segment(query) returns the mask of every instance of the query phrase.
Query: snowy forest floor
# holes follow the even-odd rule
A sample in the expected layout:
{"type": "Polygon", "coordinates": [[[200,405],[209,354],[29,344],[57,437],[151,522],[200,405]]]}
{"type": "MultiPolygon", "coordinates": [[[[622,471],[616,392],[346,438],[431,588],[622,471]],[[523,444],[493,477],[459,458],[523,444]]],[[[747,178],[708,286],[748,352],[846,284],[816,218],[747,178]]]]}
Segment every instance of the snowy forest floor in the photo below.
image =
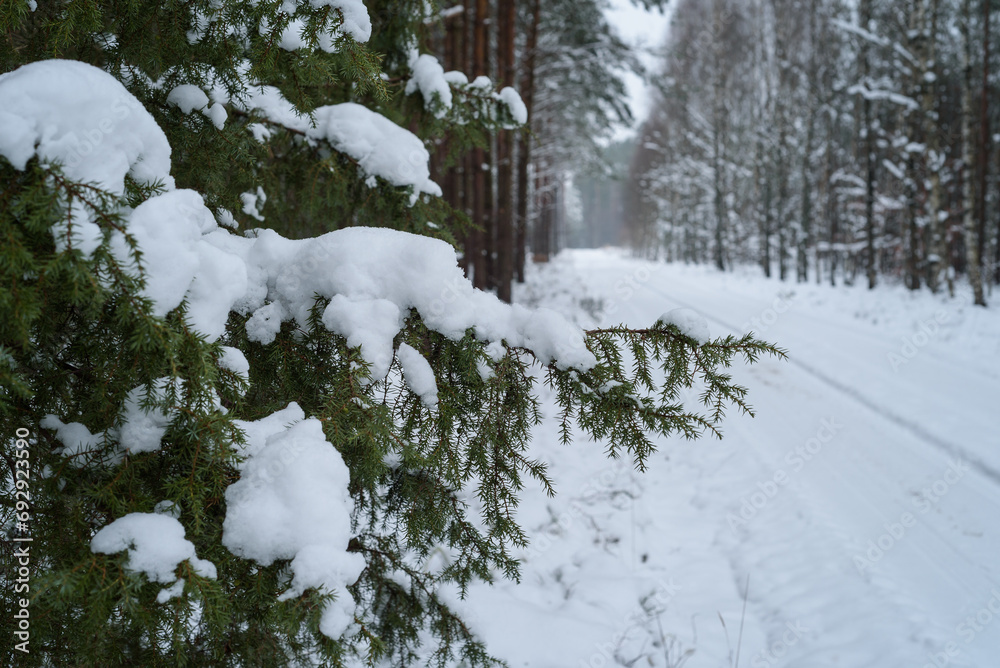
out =
{"type": "MultiPolygon", "coordinates": [[[[533,454],[549,464],[558,495],[549,499],[535,483],[526,487],[518,517],[533,539],[523,556],[523,582],[477,585],[460,606],[492,651],[515,667],[684,666],[688,668],[733,666],[850,667],[997,666],[1000,639],[1000,312],[973,308],[964,294],[952,300],[890,286],[872,290],[767,281],[753,267],[726,275],[706,268],[640,262],[615,251],[565,251],[547,266],[537,267],[515,297],[522,303],[559,309],[584,325],[624,323],[648,327],[664,312],[683,305],[706,316],[713,336],[752,331],[788,350],[790,361],[763,360],[753,367],[737,366],[733,375],[748,388],[756,419],[731,413],[723,424],[724,439],[665,440],[642,475],[624,461],[608,462],[601,444],[581,440],[561,447],[553,420],[538,429],[533,454]]],[[[556,414],[546,395],[546,414],[556,414]]]]}

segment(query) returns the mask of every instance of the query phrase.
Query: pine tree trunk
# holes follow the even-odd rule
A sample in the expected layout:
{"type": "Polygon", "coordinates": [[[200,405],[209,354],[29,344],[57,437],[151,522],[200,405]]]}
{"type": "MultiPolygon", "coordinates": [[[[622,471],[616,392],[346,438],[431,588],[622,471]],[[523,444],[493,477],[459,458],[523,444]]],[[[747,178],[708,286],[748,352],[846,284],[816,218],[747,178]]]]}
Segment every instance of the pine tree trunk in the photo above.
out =
{"type": "Polygon", "coordinates": [[[927,204],[927,211],[930,232],[927,281],[932,292],[937,292],[941,285],[941,277],[947,255],[945,221],[941,207],[942,197],[941,170],[940,124],[938,120],[938,98],[936,91],[939,85],[936,80],[937,32],[939,12],[939,0],[931,0],[924,20],[929,23],[929,32],[926,37],[927,47],[924,53],[925,59],[921,61],[921,74],[925,81],[928,74],[932,75],[932,81],[924,87],[922,102],[922,117],[926,132],[927,160],[929,164],[929,175],[931,186],[927,204]]]}
{"type": "MultiPolygon", "coordinates": [[[[501,130],[497,137],[497,161],[498,175],[496,228],[497,232],[497,282],[498,296],[502,301],[511,302],[514,265],[513,161],[514,133],[509,130],[501,130]]],[[[515,0],[503,0],[498,7],[498,28],[497,51],[498,74],[501,86],[511,86],[515,84],[514,67],[516,10],[517,4],[515,0]]]]}
{"type": "Polygon", "coordinates": [[[779,142],[777,176],[778,181],[777,194],[776,216],[778,243],[778,267],[779,279],[783,281],[787,280],[787,273],[788,245],[787,241],[788,229],[787,211],[788,191],[788,171],[785,166],[785,161],[788,154],[788,143],[787,130],[784,113],[784,107],[779,103],[780,110],[778,121],[780,127],[779,132],[779,142]]]}
{"type": "MultiPolygon", "coordinates": [[[[800,223],[802,231],[797,250],[797,280],[805,283],[808,279],[808,249],[812,244],[812,193],[809,167],[813,148],[817,111],[817,104],[809,103],[807,112],[805,144],[802,155],[801,172],[802,190],[800,223]]],[[[817,88],[817,22],[818,0],[811,0],[809,11],[809,52],[807,80],[810,93],[817,88]]]]}
{"type": "MultiPolygon", "coordinates": [[[[921,177],[917,158],[914,152],[907,152],[905,184],[906,200],[906,219],[907,225],[904,270],[906,287],[911,290],[919,290],[921,283],[918,255],[920,248],[919,220],[922,214],[917,185],[921,177]]],[[[925,88],[930,84],[925,81],[927,37],[924,0],[913,0],[910,12],[910,23],[908,33],[907,48],[920,65],[912,69],[910,80],[910,97],[915,100],[923,99],[925,88]]],[[[923,113],[911,111],[905,116],[911,142],[925,141],[923,113]]]]}
{"type": "Polygon", "coordinates": [[[973,142],[972,63],[971,22],[971,0],[963,0],[961,28],[963,38],[962,57],[963,74],[962,113],[963,171],[962,177],[963,225],[965,235],[966,269],[972,289],[975,304],[985,306],[980,267],[978,228],[975,213],[974,176],[975,153],[973,142]]]}
{"type": "MultiPolygon", "coordinates": [[[[994,285],[1000,285],[1000,206],[997,206],[996,214],[997,218],[997,234],[995,242],[994,255],[994,285]]],[[[998,146],[997,153],[997,173],[1000,174],[1000,146],[998,146]]]]}
{"type": "Polygon", "coordinates": [[[541,14],[541,0],[533,0],[531,20],[528,30],[521,88],[521,94],[528,113],[529,125],[527,129],[519,134],[520,140],[517,170],[517,219],[515,268],[517,281],[522,284],[525,280],[525,273],[527,238],[527,225],[529,209],[529,173],[531,162],[532,141],[530,128],[533,123],[534,106],[535,68],[538,30],[541,14]]]}
{"type": "MultiPolygon", "coordinates": [[[[713,257],[716,269],[725,270],[725,250],[724,246],[725,228],[725,211],[724,207],[722,142],[724,110],[723,94],[725,88],[723,78],[721,55],[724,40],[716,38],[714,52],[713,99],[713,152],[712,156],[715,222],[713,257]]],[[[723,26],[721,0],[713,0],[713,26],[723,26]]]]}
{"type": "MultiPolygon", "coordinates": [[[[865,202],[866,268],[869,289],[873,289],[876,284],[875,223],[874,216],[875,186],[875,139],[872,124],[872,108],[871,101],[866,94],[862,102],[862,129],[864,137],[865,202]]],[[[867,40],[862,39],[860,52],[861,82],[866,89],[870,86],[870,58],[867,40]]],[[[862,30],[869,30],[872,14],[871,0],[862,0],[860,11],[861,26],[862,30]]]]}
{"type": "MultiPolygon", "coordinates": [[[[474,286],[485,291],[489,286],[489,259],[490,245],[488,241],[491,230],[490,222],[492,211],[492,202],[488,199],[487,190],[489,173],[481,167],[489,162],[489,151],[478,147],[473,153],[473,163],[472,168],[474,184],[473,189],[473,223],[476,227],[472,251],[474,255],[474,286]]],[[[489,0],[476,0],[476,10],[473,40],[473,76],[489,75],[489,66],[487,54],[487,48],[489,40],[488,22],[489,14],[489,0]]]]}
{"type": "MultiPolygon", "coordinates": [[[[990,120],[988,103],[990,94],[989,80],[990,68],[990,0],[981,0],[983,15],[983,71],[981,93],[979,157],[979,203],[977,241],[978,245],[977,252],[980,262],[981,272],[984,264],[985,252],[987,208],[988,160],[990,145],[990,120]]],[[[988,282],[988,276],[981,276],[981,282],[988,282]]]]}
{"type": "Polygon", "coordinates": [[[536,177],[535,199],[536,215],[533,237],[534,241],[532,246],[533,254],[533,261],[537,263],[543,263],[548,261],[550,252],[551,198],[548,169],[544,162],[539,165],[536,177]]]}

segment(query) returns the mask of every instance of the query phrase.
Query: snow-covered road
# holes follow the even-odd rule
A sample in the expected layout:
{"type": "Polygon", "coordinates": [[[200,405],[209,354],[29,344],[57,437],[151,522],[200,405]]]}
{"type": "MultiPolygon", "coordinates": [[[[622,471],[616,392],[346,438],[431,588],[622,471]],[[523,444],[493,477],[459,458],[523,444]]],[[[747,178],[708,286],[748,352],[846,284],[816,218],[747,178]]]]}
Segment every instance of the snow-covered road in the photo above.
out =
{"type": "Polygon", "coordinates": [[[704,269],[635,261],[608,250],[565,252],[537,275],[521,298],[566,310],[586,297],[603,302],[602,322],[647,326],[665,311],[684,305],[704,314],[715,336],[752,330],[789,351],[790,362],[767,360],[734,373],[748,387],[757,418],[729,415],[723,441],[667,439],[645,475],[605,459],[601,445],[580,441],[567,448],[558,445],[552,428],[539,431],[535,455],[549,463],[560,495],[551,500],[529,488],[519,517],[535,538],[525,558],[523,584],[475,588],[466,605],[492,650],[516,666],[733,666],[740,666],[849,667],[998,666],[1000,660],[1000,320],[995,312],[890,288],[874,291],[765,281],[752,271],[723,275],[704,269]]]}

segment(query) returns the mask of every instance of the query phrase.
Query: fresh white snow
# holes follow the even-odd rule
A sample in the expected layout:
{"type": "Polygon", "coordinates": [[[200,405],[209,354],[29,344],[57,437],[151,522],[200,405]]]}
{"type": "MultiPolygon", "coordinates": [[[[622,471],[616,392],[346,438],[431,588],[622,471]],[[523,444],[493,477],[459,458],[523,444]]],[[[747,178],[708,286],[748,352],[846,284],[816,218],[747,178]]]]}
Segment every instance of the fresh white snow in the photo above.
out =
{"type": "Polygon", "coordinates": [[[682,334],[695,340],[700,344],[704,344],[710,339],[708,323],[702,316],[692,309],[686,308],[678,308],[670,311],[659,317],[658,321],[668,325],[673,325],[677,327],[682,334]]]}
{"type": "Polygon", "coordinates": [[[144,574],[152,581],[173,585],[159,592],[158,602],[163,603],[182,592],[184,581],[176,577],[175,570],[181,562],[188,561],[195,574],[214,580],[217,576],[216,566],[211,562],[197,557],[194,545],[186,539],[183,525],[176,519],[166,514],[152,513],[131,513],[113,521],[99,530],[91,540],[91,549],[94,553],[113,554],[124,551],[128,552],[127,569],[144,574]]]}
{"type": "Polygon", "coordinates": [[[404,94],[409,95],[419,91],[423,97],[425,108],[430,109],[435,109],[435,115],[439,118],[443,117],[452,106],[454,98],[443,68],[435,56],[428,54],[419,54],[415,48],[411,53],[409,60],[409,66],[412,72],[411,77],[407,82],[404,94]]]}
{"type": "Polygon", "coordinates": [[[422,399],[424,404],[430,407],[438,405],[438,393],[436,381],[433,371],[429,363],[421,353],[406,343],[401,343],[397,352],[398,359],[402,368],[404,381],[409,389],[422,399]]]}
{"type": "Polygon", "coordinates": [[[499,100],[506,105],[515,121],[519,125],[527,124],[528,114],[527,108],[518,92],[513,87],[505,87],[497,93],[499,100]]]}
{"type": "MultiPolygon", "coordinates": [[[[713,336],[753,332],[787,349],[791,359],[734,367],[736,379],[748,387],[757,418],[729,414],[723,426],[724,440],[663,440],[645,475],[605,458],[603,445],[579,440],[567,449],[559,444],[556,426],[548,420],[536,434],[532,454],[548,464],[558,492],[553,499],[528,484],[518,518],[531,532],[521,584],[476,585],[461,605],[473,613],[489,647],[513,667],[671,666],[692,649],[684,668],[716,668],[735,664],[754,668],[995,666],[1000,649],[1000,487],[996,400],[1000,389],[1000,314],[973,307],[964,293],[954,300],[887,287],[874,290],[765,281],[754,267],[725,275],[706,268],[643,262],[609,251],[567,251],[530,276],[517,298],[533,305],[552,305],[587,326],[625,323],[644,328],[666,310],[694,307],[710,323],[713,336]],[[604,317],[591,318],[586,298],[603,301],[604,317]]],[[[555,414],[551,396],[546,411],[555,414]]]]}
{"type": "Polygon", "coordinates": [[[279,601],[301,596],[308,588],[319,588],[335,594],[336,598],[324,607],[319,630],[332,638],[340,637],[353,624],[355,603],[345,588],[357,579],[366,564],[361,554],[346,552],[352,534],[350,514],[354,504],[348,491],[349,473],[337,450],[326,440],[319,420],[313,418],[301,419],[287,427],[279,424],[301,411],[291,405],[280,417],[273,416],[250,433],[252,446],[242,467],[240,479],[226,490],[227,513],[223,526],[223,544],[235,554],[266,566],[279,559],[290,560],[291,582],[279,601]],[[260,437],[268,432],[265,442],[260,448],[260,437]]]}

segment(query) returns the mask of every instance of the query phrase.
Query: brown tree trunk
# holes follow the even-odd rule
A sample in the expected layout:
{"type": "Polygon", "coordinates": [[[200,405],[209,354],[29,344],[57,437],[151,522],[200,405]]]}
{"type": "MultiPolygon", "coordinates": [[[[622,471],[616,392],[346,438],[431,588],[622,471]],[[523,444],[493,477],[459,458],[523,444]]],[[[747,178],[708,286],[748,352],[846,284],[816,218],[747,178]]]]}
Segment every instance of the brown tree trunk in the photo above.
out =
{"type": "Polygon", "coordinates": [[[535,200],[536,204],[536,217],[533,237],[534,241],[532,245],[534,263],[540,263],[549,261],[552,216],[552,211],[550,185],[550,177],[547,170],[547,166],[543,163],[539,168],[536,178],[535,200]]]}
{"type": "MultiPolygon", "coordinates": [[[[979,208],[978,215],[977,252],[981,268],[984,264],[985,250],[987,207],[988,159],[990,147],[990,121],[988,104],[990,93],[989,83],[990,41],[990,0],[981,0],[983,12],[983,27],[984,31],[983,52],[983,70],[981,95],[979,163],[980,167],[979,178],[979,208]]],[[[989,277],[983,277],[987,282],[989,277]]]]}
{"type": "MultiPolygon", "coordinates": [[[[473,282],[478,289],[487,289],[489,285],[491,242],[492,199],[488,195],[490,173],[481,166],[489,164],[490,157],[488,149],[478,148],[473,152],[473,192],[472,221],[476,228],[471,250],[470,264],[474,263],[473,282]]],[[[473,39],[473,59],[472,76],[489,75],[489,67],[487,46],[489,41],[489,0],[476,0],[476,12],[473,39]]]]}
{"type": "MultiPolygon", "coordinates": [[[[818,105],[810,104],[806,113],[806,135],[802,158],[800,177],[802,188],[800,223],[802,234],[797,243],[796,273],[798,282],[808,282],[808,250],[813,244],[813,226],[812,185],[810,179],[810,166],[812,155],[818,105]]],[[[810,0],[809,13],[809,55],[806,74],[809,91],[817,91],[818,61],[817,52],[818,48],[817,25],[818,0],[810,0]]],[[[817,275],[820,270],[817,265],[817,275]]]]}
{"type": "Polygon", "coordinates": [[[964,215],[963,225],[965,235],[966,269],[972,289],[975,304],[985,306],[980,267],[978,228],[975,213],[974,178],[975,153],[973,143],[972,73],[971,14],[971,0],[963,0],[961,27],[963,38],[962,58],[963,72],[962,115],[963,168],[962,179],[962,195],[964,215]]]}
{"type": "MultiPolygon", "coordinates": [[[[874,216],[875,188],[875,139],[872,126],[872,106],[871,101],[866,95],[862,101],[862,128],[865,134],[864,143],[864,157],[866,192],[865,197],[866,270],[869,289],[873,289],[876,284],[875,223],[874,216]]],[[[866,89],[870,84],[870,68],[869,47],[866,40],[862,40],[860,59],[861,63],[862,84],[866,89]]],[[[861,29],[868,30],[872,15],[871,0],[862,0],[860,15],[862,24],[861,29]]]]}
{"type": "Polygon", "coordinates": [[[531,23],[528,29],[521,87],[521,95],[527,109],[529,122],[528,127],[519,134],[520,140],[517,169],[516,240],[515,269],[517,281],[522,284],[525,280],[525,274],[529,193],[529,169],[531,162],[531,151],[532,147],[530,129],[533,116],[535,77],[535,69],[538,29],[541,11],[541,0],[533,0],[531,23]]]}
{"type": "MultiPolygon", "coordinates": [[[[497,193],[497,215],[496,219],[497,265],[496,272],[498,296],[504,302],[511,302],[514,267],[513,163],[514,132],[508,130],[500,130],[497,137],[497,164],[498,170],[497,193]]],[[[497,51],[498,74],[501,86],[514,86],[514,77],[516,6],[515,0],[503,0],[498,6],[498,28],[497,51]]]]}

